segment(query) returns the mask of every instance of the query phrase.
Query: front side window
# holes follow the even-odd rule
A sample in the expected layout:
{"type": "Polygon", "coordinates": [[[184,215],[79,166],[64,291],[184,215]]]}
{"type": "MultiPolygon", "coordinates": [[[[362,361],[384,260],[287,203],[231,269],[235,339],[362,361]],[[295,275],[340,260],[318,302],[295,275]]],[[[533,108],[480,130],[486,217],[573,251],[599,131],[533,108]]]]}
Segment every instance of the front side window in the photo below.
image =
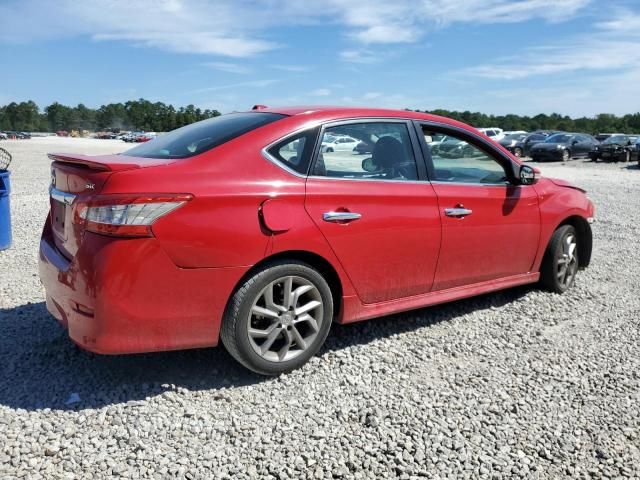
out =
{"type": "Polygon", "coordinates": [[[340,178],[357,179],[396,180],[417,180],[418,176],[415,157],[413,151],[408,128],[405,123],[391,122],[368,122],[366,123],[355,123],[329,127],[324,130],[320,147],[313,171],[314,175],[340,178]]]}
{"type": "Polygon", "coordinates": [[[285,117],[285,115],[266,112],[250,112],[248,113],[235,113],[224,115],[194,123],[159,136],[153,140],[126,151],[121,155],[148,158],[165,158],[178,159],[190,157],[204,152],[244,134],[285,117]]]}
{"type": "Polygon", "coordinates": [[[483,150],[460,137],[448,134],[443,142],[428,142],[429,139],[436,138],[439,134],[424,127],[423,131],[430,154],[433,167],[433,180],[441,182],[484,184],[503,184],[507,182],[508,178],[504,168],[495,158],[483,150]]]}

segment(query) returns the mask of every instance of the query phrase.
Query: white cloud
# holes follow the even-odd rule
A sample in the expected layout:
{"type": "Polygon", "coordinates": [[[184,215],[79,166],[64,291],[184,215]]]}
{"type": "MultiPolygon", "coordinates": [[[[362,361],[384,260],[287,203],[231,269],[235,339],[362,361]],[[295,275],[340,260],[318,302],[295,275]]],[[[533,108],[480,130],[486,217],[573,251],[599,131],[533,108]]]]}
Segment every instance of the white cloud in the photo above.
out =
{"type": "Polygon", "coordinates": [[[312,67],[304,65],[271,65],[271,69],[272,68],[283,71],[295,73],[300,73],[307,72],[312,70],[312,67]]]}
{"type": "Polygon", "coordinates": [[[596,28],[587,35],[580,35],[566,40],[558,45],[545,45],[528,49],[517,55],[499,58],[488,64],[470,67],[462,70],[462,74],[492,79],[507,80],[517,80],[535,76],[550,75],[584,71],[599,72],[608,72],[633,68],[640,64],[640,30],[627,28],[631,25],[640,24],[640,14],[622,11],[616,16],[612,16],[608,21],[597,23],[596,28]]]}
{"type": "Polygon", "coordinates": [[[382,59],[381,54],[368,50],[347,50],[340,52],[340,60],[350,63],[365,64],[379,63],[382,59]]]}
{"type": "Polygon", "coordinates": [[[252,71],[249,67],[242,65],[234,63],[224,62],[206,62],[201,65],[208,67],[221,71],[229,73],[242,74],[247,74],[252,71]]]}
{"type": "Polygon", "coordinates": [[[326,88],[320,88],[313,90],[310,94],[310,95],[318,97],[323,97],[331,95],[331,90],[326,88]]]}
{"type": "MultiPolygon", "coordinates": [[[[73,0],[46,1],[34,0],[5,0],[0,7],[0,42],[14,43],[81,36],[88,36],[98,41],[122,41],[145,47],[155,48],[177,53],[213,55],[241,58],[248,57],[281,47],[271,39],[279,27],[329,25],[345,30],[346,37],[362,45],[407,43],[418,41],[431,30],[454,23],[495,23],[518,22],[536,18],[551,21],[559,21],[570,18],[582,9],[591,0],[469,0],[454,2],[447,0],[423,0],[419,3],[409,0],[329,0],[312,3],[295,0],[258,0],[248,1],[218,0],[214,2],[202,0],[93,0],[89,2],[73,0]]],[[[353,49],[344,52],[343,59],[359,63],[370,63],[370,57],[353,49]]],[[[298,66],[281,66],[284,71],[300,71],[298,66]]]]}
{"type": "Polygon", "coordinates": [[[219,91],[239,88],[241,87],[260,88],[264,88],[279,82],[281,80],[275,79],[263,79],[259,80],[240,82],[231,84],[219,85],[203,88],[198,89],[190,92],[185,92],[189,94],[194,93],[199,93],[219,91]]]}

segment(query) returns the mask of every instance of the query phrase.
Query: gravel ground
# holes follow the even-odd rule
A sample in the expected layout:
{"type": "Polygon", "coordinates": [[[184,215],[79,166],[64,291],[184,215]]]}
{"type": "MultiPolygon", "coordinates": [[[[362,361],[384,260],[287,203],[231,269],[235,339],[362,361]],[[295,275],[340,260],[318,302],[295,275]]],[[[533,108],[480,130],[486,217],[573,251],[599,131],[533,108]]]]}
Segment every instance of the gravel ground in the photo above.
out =
{"type": "Polygon", "coordinates": [[[127,148],[122,142],[55,138],[3,143],[14,154],[13,175],[14,247],[0,255],[0,478],[174,477],[185,478],[514,478],[593,478],[640,477],[640,302],[638,298],[640,255],[636,242],[640,232],[640,169],[619,164],[602,165],[579,161],[542,165],[544,174],[565,178],[586,187],[597,208],[593,265],[579,276],[576,288],[562,297],[527,287],[353,325],[333,327],[323,351],[302,369],[275,379],[265,379],[240,368],[222,348],[120,357],[96,356],[76,349],[45,309],[36,266],[38,236],[47,211],[48,162],[44,152],[60,150],[93,153],[115,152],[127,148]]]}

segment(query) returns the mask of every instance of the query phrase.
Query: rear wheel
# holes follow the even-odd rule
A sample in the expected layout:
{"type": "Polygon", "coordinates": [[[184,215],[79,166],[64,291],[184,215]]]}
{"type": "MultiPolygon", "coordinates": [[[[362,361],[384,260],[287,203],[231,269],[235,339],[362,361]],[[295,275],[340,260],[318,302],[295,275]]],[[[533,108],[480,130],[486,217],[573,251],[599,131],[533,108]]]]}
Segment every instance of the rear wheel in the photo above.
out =
{"type": "Polygon", "coordinates": [[[272,263],[246,280],[235,293],[226,311],[221,330],[222,342],[232,356],[247,368],[264,375],[275,375],[298,368],[316,353],[325,341],[333,318],[333,301],[330,288],[321,274],[307,264],[289,261],[272,263]]]}
{"type": "Polygon", "coordinates": [[[546,251],[541,267],[541,276],[540,281],[548,290],[558,293],[563,293],[573,286],[579,266],[577,245],[578,240],[575,228],[570,225],[564,225],[557,229],[552,236],[546,251]]]}

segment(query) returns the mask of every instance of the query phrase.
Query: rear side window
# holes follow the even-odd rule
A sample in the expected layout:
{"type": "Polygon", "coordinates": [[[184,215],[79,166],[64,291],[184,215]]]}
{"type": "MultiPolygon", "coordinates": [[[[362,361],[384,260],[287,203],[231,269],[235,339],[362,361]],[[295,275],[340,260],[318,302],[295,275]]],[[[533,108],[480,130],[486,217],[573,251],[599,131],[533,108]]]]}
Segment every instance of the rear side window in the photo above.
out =
{"type": "Polygon", "coordinates": [[[316,128],[298,134],[288,138],[270,147],[267,151],[269,155],[280,163],[300,174],[306,175],[308,171],[311,156],[318,131],[316,128]]]}
{"type": "Polygon", "coordinates": [[[205,120],[174,130],[155,139],[126,151],[121,155],[149,158],[173,158],[178,159],[185,158],[200,154],[244,134],[285,117],[285,115],[265,112],[253,112],[249,113],[233,113],[205,120]]]}

